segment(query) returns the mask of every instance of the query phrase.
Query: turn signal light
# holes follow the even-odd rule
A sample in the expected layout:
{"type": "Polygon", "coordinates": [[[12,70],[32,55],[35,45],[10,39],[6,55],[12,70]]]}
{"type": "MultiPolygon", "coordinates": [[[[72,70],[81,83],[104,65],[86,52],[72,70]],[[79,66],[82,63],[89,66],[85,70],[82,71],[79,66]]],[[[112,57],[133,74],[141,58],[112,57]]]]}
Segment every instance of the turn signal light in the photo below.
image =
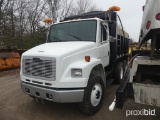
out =
{"type": "Polygon", "coordinates": [[[156,19],[159,20],[160,20],[160,14],[159,12],[156,16],[156,19]]]}
{"type": "Polygon", "coordinates": [[[151,21],[148,21],[146,25],[146,28],[149,29],[151,24],[151,21]]]}
{"type": "Polygon", "coordinates": [[[90,62],[90,56],[85,56],[85,60],[86,62],[90,62]]]}
{"type": "Polygon", "coordinates": [[[113,6],[109,8],[109,10],[114,11],[120,11],[120,7],[116,6],[113,6]]]}

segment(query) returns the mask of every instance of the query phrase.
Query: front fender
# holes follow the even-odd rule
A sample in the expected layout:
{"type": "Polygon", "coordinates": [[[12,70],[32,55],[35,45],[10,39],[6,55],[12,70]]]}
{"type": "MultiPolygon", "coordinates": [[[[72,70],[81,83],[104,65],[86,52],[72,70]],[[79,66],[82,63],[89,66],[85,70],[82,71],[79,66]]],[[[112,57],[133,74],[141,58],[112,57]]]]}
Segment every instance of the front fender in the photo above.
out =
{"type": "Polygon", "coordinates": [[[102,64],[102,61],[99,59],[93,58],[92,57],[90,62],[86,62],[85,60],[81,60],[73,63],[68,66],[62,76],[60,81],[61,83],[66,82],[64,83],[68,82],[72,84],[73,83],[74,83],[73,88],[74,86],[79,84],[79,87],[86,87],[88,82],[88,81],[91,71],[96,65],[101,64],[102,64]],[[74,77],[71,76],[71,69],[82,69],[82,78],[78,78],[74,77]]]}

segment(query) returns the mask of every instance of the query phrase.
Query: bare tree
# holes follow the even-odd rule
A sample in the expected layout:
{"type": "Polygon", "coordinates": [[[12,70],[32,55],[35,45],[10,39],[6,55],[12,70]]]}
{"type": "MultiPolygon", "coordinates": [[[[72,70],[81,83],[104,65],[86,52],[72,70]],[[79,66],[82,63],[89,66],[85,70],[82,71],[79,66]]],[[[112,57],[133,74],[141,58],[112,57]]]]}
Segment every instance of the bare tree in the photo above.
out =
{"type": "Polygon", "coordinates": [[[16,4],[15,2],[17,9],[17,16],[16,14],[17,20],[17,24],[16,25],[18,30],[17,30],[19,34],[20,37],[22,37],[25,29],[26,24],[27,26],[27,22],[26,17],[27,19],[26,12],[27,2],[23,0],[18,0],[17,2],[16,0],[16,4]]]}
{"type": "Polygon", "coordinates": [[[5,28],[5,23],[6,23],[5,19],[7,8],[8,8],[9,0],[0,0],[0,35],[2,40],[2,36],[5,28]]]}
{"type": "Polygon", "coordinates": [[[72,12],[69,14],[73,15],[84,14],[82,13],[94,11],[98,10],[92,0],[76,0],[75,4],[74,2],[74,7],[72,8],[72,12]]]}
{"type": "MultiPolygon", "coordinates": [[[[2,6],[4,1],[2,0],[0,0],[0,37],[2,40],[1,36],[2,38],[2,23],[3,15],[2,17],[3,13],[2,10],[2,6]]],[[[1,42],[1,41],[0,40],[0,42],[1,42]]]]}
{"type": "Polygon", "coordinates": [[[91,11],[96,10],[96,8],[92,1],[93,0],[0,0],[0,43],[5,43],[3,44],[8,45],[13,44],[18,46],[19,47],[25,46],[25,48],[29,48],[41,43],[46,40],[45,39],[45,28],[39,23],[45,19],[43,18],[49,17],[53,19],[56,22],[58,18],[63,19],[63,18],[71,15],[80,14],[91,11]]]}
{"type": "Polygon", "coordinates": [[[48,8],[47,8],[48,10],[47,10],[47,13],[49,13],[49,14],[47,14],[49,17],[51,17],[53,20],[56,21],[58,16],[58,11],[60,9],[60,6],[61,6],[62,0],[46,0],[48,6],[48,8]],[[49,8],[49,9],[48,8],[49,8]]]}
{"type": "Polygon", "coordinates": [[[14,37],[15,37],[15,20],[14,16],[15,18],[14,14],[15,10],[14,12],[14,0],[12,0],[10,4],[10,14],[11,28],[11,34],[12,32],[11,36],[14,37]]]}
{"type": "Polygon", "coordinates": [[[14,0],[1,0],[0,3],[0,32],[1,40],[6,41],[8,40],[3,40],[7,37],[10,36],[14,37],[14,27],[15,29],[14,22],[14,11],[15,13],[14,8],[14,0]]]}
{"type": "Polygon", "coordinates": [[[39,21],[41,21],[43,17],[42,18],[44,7],[45,9],[45,2],[44,4],[40,4],[43,2],[40,0],[33,0],[35,1],[31,0],[33,1],[29,3],[31,4],[28,3],[28,5],[26,9],[28,17],[27,20],[28,18],[28,28],[27,32],[31,34],[32,35],[34,35],[36,31],[38,24],[39,26],[39,21]]]}
{"type": "Polygon", "coordinates": [[[57,21],[57,18],[63,18],[69,15],[69,14],[72,9],[71,10],[73,3],[74,0],[64,0],[66,1],[62,0],[46,0],[47,4],[47,8],[46,15],[53,19],[55,21],[57,21]]]}
{"type": "Polygon", "coordinates": [[[69,16],[70,14],[71,11],[72,13],[72,9],[74,4],[74,0],[65,0],[65,1],[62,5],[60,10],[59,15],[58,17],[62,19],[65,17],[69,16]]]}

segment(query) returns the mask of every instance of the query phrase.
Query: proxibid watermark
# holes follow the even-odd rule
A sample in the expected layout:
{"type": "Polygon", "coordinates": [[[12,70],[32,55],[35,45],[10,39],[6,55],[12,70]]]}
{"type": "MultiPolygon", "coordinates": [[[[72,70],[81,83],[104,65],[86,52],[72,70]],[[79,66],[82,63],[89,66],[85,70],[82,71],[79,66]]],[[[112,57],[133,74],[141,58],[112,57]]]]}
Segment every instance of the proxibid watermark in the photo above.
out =
{"type": "Polygon", "coordinates": [[[156,116],[155,109],[151,110],[152,109],[146,110],[147,109],[144,109],[140,110],[127,110],[126,113],[126,117],[131,116],[144,116],[142,115],[147,116],[156,116]]]}

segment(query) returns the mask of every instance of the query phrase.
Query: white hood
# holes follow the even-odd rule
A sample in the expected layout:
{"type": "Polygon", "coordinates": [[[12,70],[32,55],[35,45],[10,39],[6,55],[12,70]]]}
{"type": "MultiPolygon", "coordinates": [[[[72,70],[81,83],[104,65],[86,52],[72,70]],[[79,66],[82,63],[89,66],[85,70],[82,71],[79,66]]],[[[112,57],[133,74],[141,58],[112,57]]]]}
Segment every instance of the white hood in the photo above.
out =
{"type": "Polygon", "coordinates": [[[96,47],[96,43],[92,42],[87,42],[75,41],[73,42],[60,42],[46,43],[33,48],[27,51],[22,55],[25,56],[39,56],[54,57],[58,57],[62,56],[71,55],[75,53],[82,52],[82,51],[96,47]]]}

